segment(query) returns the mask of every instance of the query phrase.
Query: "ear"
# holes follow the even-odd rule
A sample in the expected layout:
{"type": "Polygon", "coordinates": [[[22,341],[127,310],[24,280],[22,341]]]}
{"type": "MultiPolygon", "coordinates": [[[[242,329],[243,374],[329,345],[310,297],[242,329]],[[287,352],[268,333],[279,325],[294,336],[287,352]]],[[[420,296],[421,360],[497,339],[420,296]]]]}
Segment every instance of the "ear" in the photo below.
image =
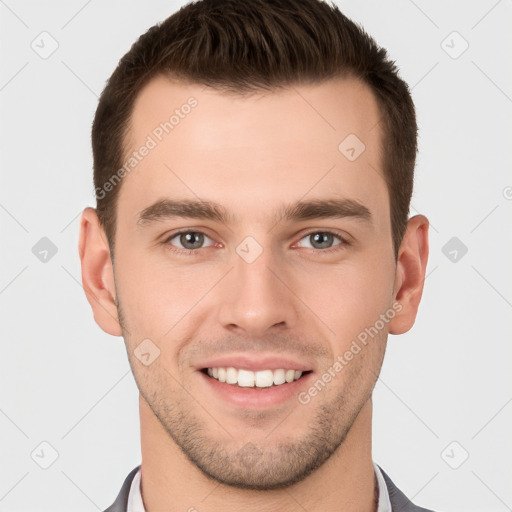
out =
{"type": "Polygon", "coordinates": [[[122,336],[122,330],[117,313],[114,277],[109,245],[104,231],[100,223],[95,208],[86,208],[82,214],[80,226],[79,247],[82,275],[82,283],[87,298],[92,308],[95,321],[105,332],[115,336],[122,336]]]}
{"type": "Polygon", "coordinates": [[[398,254],[394,288],[394,300],[401,306],[396,308],[397,313],[388,326],[390,334],[402,334],[410,330],[414,323],[423,291],[429,249],[428,240],[429,221],[424,215],[416,215],[409,220],[398,254]]]}

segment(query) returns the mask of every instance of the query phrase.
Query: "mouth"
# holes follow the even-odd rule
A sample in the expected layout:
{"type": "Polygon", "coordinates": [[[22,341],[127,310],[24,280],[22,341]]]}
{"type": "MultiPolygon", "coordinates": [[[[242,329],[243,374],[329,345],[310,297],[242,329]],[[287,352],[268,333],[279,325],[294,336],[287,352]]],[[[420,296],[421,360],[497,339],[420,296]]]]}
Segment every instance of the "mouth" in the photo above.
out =
{"type": "Polygon", "coordinates": [[[267,353],[252,354],[244,353],[230,353],[208,360],[204,360],[195,364],[196,374],[200,376],[201,388],[212,403],[218,404],[222,407],[229,406],[225,411],[242,409],[258,411],[272,409],[287,404],[292,405],[301,391],[307,387],[314,378],[316,369],[314,361],[302,361],[296,357],[267,353]]]}
{"type": "Polygon", "coordinates": [[[219,382],[242,388],[271,388],[282,387],[304,378],[311,373],[311,370],[299,370],[291,368],[268,369],[264,369],[253,371],[241,368],[229,367],[210,367],[199,370],[210,378],[219,382]]]}

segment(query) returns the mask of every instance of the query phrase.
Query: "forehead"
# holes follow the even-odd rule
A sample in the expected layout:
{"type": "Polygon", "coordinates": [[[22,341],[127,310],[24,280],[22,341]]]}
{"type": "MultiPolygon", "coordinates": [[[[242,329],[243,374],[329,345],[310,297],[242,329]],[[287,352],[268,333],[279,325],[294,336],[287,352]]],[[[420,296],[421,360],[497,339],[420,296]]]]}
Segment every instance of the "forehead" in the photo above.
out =
{"type": "Polygon", "coordinates": [[[369,87],[354,79],[337,79],[313,85],[296,85],[272,92],[262,92],[246,96],[222,92],[197,84],[184,83],[159,75],[145,86],[135,101],[126,142],[126,160],[135,153],[136,163],[123,180],[117,211],[131,217],[157,200],[169,197],[202,199],[230,205],[235,213],[263,222],[267,212],[269,219],[275,217],[269,209],[307,197],[316,198],[328,195],[355,199],[382,213],[389,212],[386,186],[382,170],[380,111],[374,96],[369,87]]]}

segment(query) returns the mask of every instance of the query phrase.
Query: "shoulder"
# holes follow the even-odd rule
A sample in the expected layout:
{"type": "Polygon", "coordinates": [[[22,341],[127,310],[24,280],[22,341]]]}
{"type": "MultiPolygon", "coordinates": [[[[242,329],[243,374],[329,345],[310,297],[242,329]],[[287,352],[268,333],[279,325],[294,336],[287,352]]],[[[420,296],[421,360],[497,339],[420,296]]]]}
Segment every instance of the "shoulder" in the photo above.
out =
{"type": "Polygon", "coordinates": [[[379,468],[384,478],[387,487],[392,508],[392,511],[409,512],[434,512],[434,511],[417,506],[408,498],[405,495],[393,482],[383,469],[379,465],[379,468]]]}
{"type": "Polygon", "coordinates": [[[103,512],[126,512],[127,508],[128,498],[131,485],[132,481],[140,467],[140,465],[132,470],[125,479],[123,483],[120,491],[113,504],[103,512]]]}

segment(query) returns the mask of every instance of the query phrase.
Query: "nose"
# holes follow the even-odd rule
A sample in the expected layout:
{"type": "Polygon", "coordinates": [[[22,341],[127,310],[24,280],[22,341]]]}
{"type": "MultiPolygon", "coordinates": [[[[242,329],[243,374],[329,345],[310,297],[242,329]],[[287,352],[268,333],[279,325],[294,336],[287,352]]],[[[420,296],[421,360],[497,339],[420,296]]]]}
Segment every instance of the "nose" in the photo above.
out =
{"type": "Polygon", "coordinates": [[[283,267],[278,265],[277,259],[273,257],[270,250],[264,250],[262,254],[254,261],[250,263],[237,255],[233,259],[234,267],[222,284],[222,295],[218,312],[220,324],[225,328],[252,337],[262,337],[271,329],[289,329],[295,326],[298,316],[300,301],[293,292],[293,286],[283,267]]]}

